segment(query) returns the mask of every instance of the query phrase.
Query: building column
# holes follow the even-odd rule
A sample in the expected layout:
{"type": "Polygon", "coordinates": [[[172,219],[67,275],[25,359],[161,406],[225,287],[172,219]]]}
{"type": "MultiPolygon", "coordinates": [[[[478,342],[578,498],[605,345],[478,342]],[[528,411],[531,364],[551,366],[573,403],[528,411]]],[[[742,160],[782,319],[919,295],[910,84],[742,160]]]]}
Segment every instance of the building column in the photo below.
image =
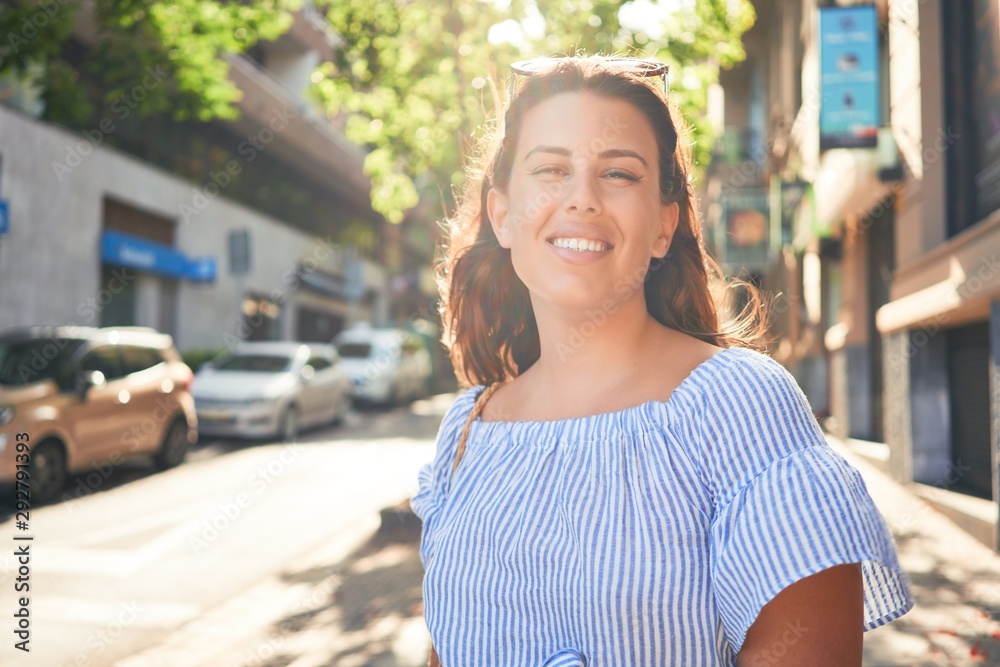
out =
{"type": "Polygon", "coordinates": [[[139,271],[136,283],[136,302],[134,318],[135,325],[159,329],[160,323],[160,297],[160,280],[157,276],[139,271]]]}
{"type": "Polygon", "coordinates": [[[885,439],[890,451],[889,464],[889,472],[897,482],[906,483],[913,480],[913,466],[911,430],[909,334],[906,330],[883,335],[883,361],[885,394],[884,399],[884,413],[885,439]]]}

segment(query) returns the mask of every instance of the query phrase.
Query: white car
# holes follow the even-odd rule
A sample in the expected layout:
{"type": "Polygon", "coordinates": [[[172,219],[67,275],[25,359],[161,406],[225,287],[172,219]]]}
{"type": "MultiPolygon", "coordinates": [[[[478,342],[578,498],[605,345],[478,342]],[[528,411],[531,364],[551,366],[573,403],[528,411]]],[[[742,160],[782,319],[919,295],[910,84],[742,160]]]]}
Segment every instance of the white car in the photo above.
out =
{"type": "Polygon", "coordinates": [[[363,401],[390,405],[407,402],[425,396],[428,392],[433,370],[430,354],[419,335],[402,329],[392,328],[375,328],[362,324],[345,330],[334,339],[343,366],[350,376],[353,384],[354,398],[363,401]]]}
{"type": "Polygon", "coordinates": [[[200,433],[204,435],[256,438],[277,437],[285,441],[295,441],[301,429],[328,423],[337,423],[344,419],[352,405],[350,377],[340,364],[336,350],[330,345],[289,342],[246,342],[238,345],[233,352],[203,367],[195,377],[193,391],[200,433]]]}

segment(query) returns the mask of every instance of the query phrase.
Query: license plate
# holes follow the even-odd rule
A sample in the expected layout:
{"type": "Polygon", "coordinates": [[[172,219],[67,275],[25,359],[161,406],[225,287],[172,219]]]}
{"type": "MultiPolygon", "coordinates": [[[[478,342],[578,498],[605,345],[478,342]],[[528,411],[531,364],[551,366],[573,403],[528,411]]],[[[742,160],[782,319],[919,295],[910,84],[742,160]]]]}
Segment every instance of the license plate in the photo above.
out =
{"type": "Polygon", "coordinates": [[[234,420],[234,415],[228,411],[220,410],[209,410],[198,414],[199,419],[206,421],[223,422],[230,422],[234,420]]]}

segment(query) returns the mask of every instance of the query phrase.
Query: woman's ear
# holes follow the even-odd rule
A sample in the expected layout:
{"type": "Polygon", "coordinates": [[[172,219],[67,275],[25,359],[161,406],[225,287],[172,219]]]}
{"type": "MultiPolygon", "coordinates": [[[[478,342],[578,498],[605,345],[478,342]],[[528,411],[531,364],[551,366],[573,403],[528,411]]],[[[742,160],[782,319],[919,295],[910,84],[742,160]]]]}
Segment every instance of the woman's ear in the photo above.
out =
{"type": "Polygon", "coordinates": [[[661,212],[659,224],[658,234],[653,243],[653,257],[662,258],[666,256],[677,228],[679,220],[679,205],[675,202],[670,204],[661,205],[661,212]]]}
{"type": "Polygon", "coordinates": [[[506,196],[494,188],[492,188],[488,191],[487,198],[487,213],[495,235],[502,248],[510,249],[511,245],[511,237],[509,225],[508,210],[508,201],[506,196]]]}

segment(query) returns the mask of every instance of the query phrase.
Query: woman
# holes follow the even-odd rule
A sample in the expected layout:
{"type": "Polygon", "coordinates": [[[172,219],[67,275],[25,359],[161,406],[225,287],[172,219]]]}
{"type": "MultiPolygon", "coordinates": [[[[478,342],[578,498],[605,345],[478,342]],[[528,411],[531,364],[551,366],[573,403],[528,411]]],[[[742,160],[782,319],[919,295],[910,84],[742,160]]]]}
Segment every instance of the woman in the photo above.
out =
{"type": "Polygon", "coordinates": [[[829,448],[801,390],[786,369],[758,350],[760,298],[733,323],[720,325],[710,280],[719,273],[702,248],[679,117],[667,102],[663,85],[639,64],[595,57],[557,59],[518,81],[502,122],[484,153],[483,169],[473,170],[439,270],[446,338],[459,378],[473,387],[459,396],[442,420],[436,458],[422,470],[413,509],[423,520],[425,618],[443,667],[542,666],[861,665],[862,632],[901,616],[913,605],[908,583],[897,562],[892,538],[857,472],[829,448]]]}

